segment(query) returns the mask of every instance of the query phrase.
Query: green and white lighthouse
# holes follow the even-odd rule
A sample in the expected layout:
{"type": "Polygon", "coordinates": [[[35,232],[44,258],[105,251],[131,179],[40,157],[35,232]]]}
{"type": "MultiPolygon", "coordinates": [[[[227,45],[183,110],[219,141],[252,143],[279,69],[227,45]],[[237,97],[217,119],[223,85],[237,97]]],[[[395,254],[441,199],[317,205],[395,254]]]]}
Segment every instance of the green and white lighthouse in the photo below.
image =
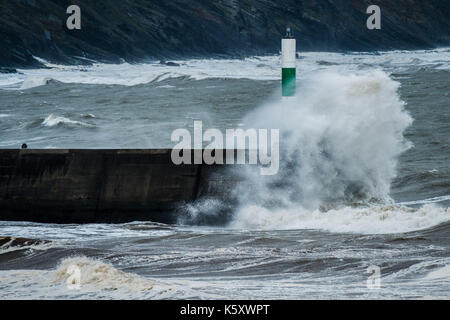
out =
{"type": "Polygon", "coordinates": [[[282,40],[281,47],[282,55],[281,59],[282,69],[282,96],[285,97],[295,96],[296,86],[296,39],[292,36],[290,28],[287,28],[286,32],[286,36],[282,40]]]}

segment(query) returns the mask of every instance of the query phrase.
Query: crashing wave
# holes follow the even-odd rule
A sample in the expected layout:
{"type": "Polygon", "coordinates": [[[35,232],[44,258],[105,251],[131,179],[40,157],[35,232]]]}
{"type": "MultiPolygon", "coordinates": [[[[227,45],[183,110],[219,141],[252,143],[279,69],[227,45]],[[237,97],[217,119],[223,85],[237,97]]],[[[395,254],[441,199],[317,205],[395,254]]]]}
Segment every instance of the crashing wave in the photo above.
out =
{"type": "MultiPolygon", "coordinates": [[[[304,79],[295,98],[268,103],[248,115],[244,120],[246,127],[274,129],[280,129],[280,168],[278,174],[271,176],[261,176],[256,168],[248,166],[240,173],[242,179],[233,192],[236,205],[230,227],[248,229],[317,229],[335,232],[379,233],[406,232],[430,227],[450,220],[450,210],[429,206],[416,209],[395,205],[389,194],[391,182],[396,176],[398,157],[412,145],[403,136],[403,131],[414,121],[404,108],[405,103],[401,101],[397,92],[400,84],[379,69],[354,73],[323,71],[304,79]]],[[[192,216],[202,214],[202,201],[199,205],[188,208],[192,216]]],[[[209,214],[220,211],[220,205],[207,210],[209,214]]]]}
{"type": "Polygon", "coordinates": [[[89,127],[93,127],[93,125],[86,123],[78,121],[72,120],[71,119],[59,116],[55,116],[54,114],[50,114],[49,116],[45,118],[42,124],[47,127],[52,127],[57,126],[61,124],[65,124],[78,125],[89,127]]]}

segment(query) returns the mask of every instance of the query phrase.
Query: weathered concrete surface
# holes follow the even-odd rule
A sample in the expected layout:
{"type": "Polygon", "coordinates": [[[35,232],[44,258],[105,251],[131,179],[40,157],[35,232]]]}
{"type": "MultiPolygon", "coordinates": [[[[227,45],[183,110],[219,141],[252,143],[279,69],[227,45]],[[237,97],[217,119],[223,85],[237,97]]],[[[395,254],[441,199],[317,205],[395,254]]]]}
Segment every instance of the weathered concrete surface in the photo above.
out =
{"type": "Polygon", "coordinates": [[[207,178],[221,166],[209,166],[202,170],[207,165],[174,165],[170,159],[171,149],[133,150],[35,150],[28,149],[15,150],[0,150],[0,220],[12,220],[63,223],[121,222],[137,220],[148,220],[167,223],[176,221],[176,210],[181,204],[193,201],[201,195],[212,191],[220,178],[215,177],[210,187],[207,178]]]}

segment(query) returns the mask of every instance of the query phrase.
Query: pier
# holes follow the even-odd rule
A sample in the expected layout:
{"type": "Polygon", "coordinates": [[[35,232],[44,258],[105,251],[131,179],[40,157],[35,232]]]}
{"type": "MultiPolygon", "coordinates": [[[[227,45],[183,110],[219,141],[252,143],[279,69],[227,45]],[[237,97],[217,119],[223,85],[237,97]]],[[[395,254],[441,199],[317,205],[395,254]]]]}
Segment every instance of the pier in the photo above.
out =
{"type": "Polygon", "coordinates": [[[0,154],[0,220],[29,221],[55,223],[117,223],[140,220],[168,223],[176,222],[177,216],[176,210],[187,203],[191,203],[202,196],[227,194],[226,188],[232,187],[235,178],[225,175],[225,165],[186,164],[176,165],[171,162],[171,149],[148,149],[144,150],[118,149],[45,149],[41,150],[25,149],[1,149],[0,154]]]}

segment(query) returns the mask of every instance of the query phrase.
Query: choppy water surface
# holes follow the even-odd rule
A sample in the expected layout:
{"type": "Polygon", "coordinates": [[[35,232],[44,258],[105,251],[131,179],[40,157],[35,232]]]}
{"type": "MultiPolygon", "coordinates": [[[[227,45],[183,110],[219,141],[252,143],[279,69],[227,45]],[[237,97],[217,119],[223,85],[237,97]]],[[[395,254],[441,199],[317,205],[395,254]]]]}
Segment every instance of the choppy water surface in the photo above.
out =
{"type": "Polygon", "coordinates": [[[257,57],[244,60],[201,60],[179,61],[179,68],[155,64],[137,65],[95,65],[91,67],[52,66],[42,70],[22,70],[18,75],[0,75],[0,148],[16,148],[25,142],[32,148],[132,148],[171,147],[170,134],[176,128],[191,128],[194,120],[203,120],[204,126],[222,129],[248,126],[280,129],[280,171],[278,175],[264,178],[249,171],[244,182],[233,191],[239,197],[232,221],[221,227],[196,226],[195,217],[202,214],[214,215],[221,203],[211,198],[186,209],[195,225],[166,225],[149,222],[138,222],[115,225],[51,225],[22,222],[0,222],[0,237],[12,237],[0,240],[0,298],[258,298],[265,299],[332,298],[450,298],[450,77],[448,48],[433,51],[393,52],[373,54],[304,53],[298,61],[298,96],[294,101],[280,101],[278,57],[257,57]],[[367,289],[367,268],[373,264],[381,268],[381,289],[367,289]],[[68,289],[67,280],[74,265],[81,275],[81,289],[68,289]],[[19,237],[38,241],[14,240],[19,237]]]}

